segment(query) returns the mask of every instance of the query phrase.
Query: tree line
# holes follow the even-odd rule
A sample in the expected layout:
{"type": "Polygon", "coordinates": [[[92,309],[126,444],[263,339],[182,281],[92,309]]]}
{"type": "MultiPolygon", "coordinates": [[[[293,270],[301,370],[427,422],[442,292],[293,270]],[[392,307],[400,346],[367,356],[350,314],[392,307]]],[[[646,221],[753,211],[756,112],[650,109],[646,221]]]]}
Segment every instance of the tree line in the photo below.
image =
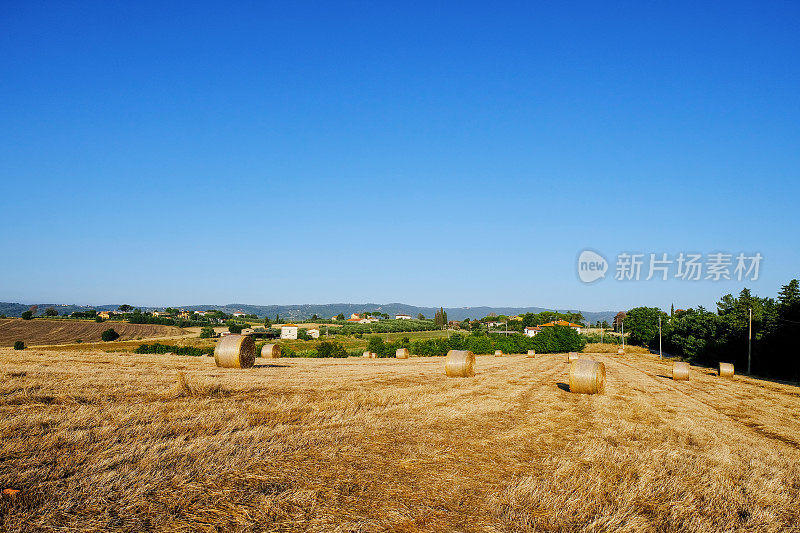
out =
{"type": "Polygon", "coordinates": [[[797,348],[798,335],[800,331],[800,284],[795,278],[781,288],[776,298],[754,296],[749,289],[744,289],[736,296],[727,293],[716,304],[716,313],[701,307],[674,311],[671,316],[656,308],[640,307],[632,309],[626,313],[624,321],[625,332],[629,334],[629,342],[654,349],[658,348],[658,320],[660,316],[662,325],[662,348],[666,352],[700,364],[715,365],[722,361],[732,363],[739,369],[746,372],[748,359],[748,338],[750,334],[750,313],[752,309],[752,373],[762,376],[795,381],[800,380],[800,352],[797,348]]]}

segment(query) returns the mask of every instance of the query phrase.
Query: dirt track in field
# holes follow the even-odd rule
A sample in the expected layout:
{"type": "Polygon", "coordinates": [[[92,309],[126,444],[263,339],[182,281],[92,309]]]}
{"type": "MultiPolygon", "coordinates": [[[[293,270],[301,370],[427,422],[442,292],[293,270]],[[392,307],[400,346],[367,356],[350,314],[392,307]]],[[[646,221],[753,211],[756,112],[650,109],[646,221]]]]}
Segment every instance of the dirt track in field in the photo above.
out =
{"type": "Polygon", "coordinates": [[[57,320],[35,319],[31,320],[13,319],[0,320],[0,347],[11,346],[17,341],[24,341],[26,346],[63,344],[74,343],[78,340],[85,342],[100,342],[102,331],[112,327],[120,336],[120,340],[173,336],[182,334],[183,330],[177,327],[145,324],[131,324],[124,322],[106,322],[100,323],[83,320],[57,320]]]}

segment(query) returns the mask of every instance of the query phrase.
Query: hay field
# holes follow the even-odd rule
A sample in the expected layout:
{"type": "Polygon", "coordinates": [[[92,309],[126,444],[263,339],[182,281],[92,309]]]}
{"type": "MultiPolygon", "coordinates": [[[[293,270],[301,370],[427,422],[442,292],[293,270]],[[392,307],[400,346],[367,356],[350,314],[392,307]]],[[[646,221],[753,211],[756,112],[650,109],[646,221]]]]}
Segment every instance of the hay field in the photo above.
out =
{"type": "Polygon", "coordinates": [[[316,360],[312,359],[261,360],[250,370],[216,369],[211,358],[93,353],[0,350],[0,355],[0,487],[22,490],[15,501],[4,498],[0,507],[0,531],[396,531],[797,531],[800,523],[800,387],[738,377],[726,381],[694,367],[691,382],[671,382],[669,366],[650,356],[592,355],[607,364],[606,394],[590,397],[567,392],[568,368],[562,355],[478,357],[475,378],[446,379],[441,358],[316,360]]]}
{"type": "Polygon", "coordinates": [[[73,343],[77,340],[84,342],[100,342],[102,332],[109,328],[113,328],[120,336],[120,340],[141,338],[168,337],[181,335],[185,332],[179,328],[171,326],[156,325],[109,321],[100,323],[86,320],[56,320],[36,319],[32,320],[12,319],[1,319],[0,324],[0,346],[13,346],[15,341],[22,340],[27,346],[38,345],[49,345],[73,343]]]}

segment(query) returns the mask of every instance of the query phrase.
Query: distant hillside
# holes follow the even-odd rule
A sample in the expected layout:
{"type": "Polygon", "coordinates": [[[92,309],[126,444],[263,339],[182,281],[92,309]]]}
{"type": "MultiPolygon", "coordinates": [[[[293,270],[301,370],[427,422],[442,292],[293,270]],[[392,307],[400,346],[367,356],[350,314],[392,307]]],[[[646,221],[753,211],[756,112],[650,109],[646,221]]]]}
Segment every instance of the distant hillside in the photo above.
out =
{"type": "MultiPolygon", "coordinates": [[[[212,304],[202,305],[174,306],[173,307],[196,311],[212,309],[216,309],[231,313],[239,311],[263,317],[268,316],[272,319],[279,314],[282,320],[300,320],[310,318],[315,314],[323,318],[330,318],[341,313],[347,315],[368,311],[379,311],[393,316],[397,314],[408,314],[415,317],[420,313],[431,319],[439,308],[429,307],[421,307],[399,303],[380,304],[370,303],[355,304],[349,303],[326,304],[272,305],[231,304],[219,305],[212,304]]],[[[450,320],[478,319],[493,313],[500,315],[515,315],[529,312],[534,313],[545,311],[578,311],[563,309],[549,309],[538,307],[498,307],[480,306],[475,307],[445,308],[450,320]]],[[[118,305],[83,306],[56,304],[38,304],[38,315],[42,315],[47,307],[54,307],[61,315],[92,309],[99,311],[117,309],[118,305]]],[[[0,302],[0,313],[10,317],[18,317],[29,308],[31,304],[9,303],[0,302]]],[[[617,311],[581,311],[586,319],[591,323],[604,320],[611,322],[617,311]]],[[[164,309],[152,307],[142,307],[143,310],[164,309]]]]}

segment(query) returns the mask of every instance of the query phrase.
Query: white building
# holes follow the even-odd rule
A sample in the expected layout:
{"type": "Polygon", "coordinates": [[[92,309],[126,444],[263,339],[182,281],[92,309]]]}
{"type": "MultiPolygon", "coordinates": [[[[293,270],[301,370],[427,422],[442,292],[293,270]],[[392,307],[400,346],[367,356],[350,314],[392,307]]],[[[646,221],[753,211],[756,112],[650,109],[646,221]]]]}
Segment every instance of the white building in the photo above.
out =
{"type": "Polygon", "coordinates": [[[247,314],[243,312],[238,311],[240,312],[236,312],[232,313],[232,316],[236,318],[240,318],[245,316],[247,314]]]}
{"type": "Polygon", "coordinates": [[[524,333],[526,336],[533,337],[540,332],[541,332],[541,328],[539,327],[525,327],[524,329],[524,333]]]}
{"type": "Polygon", "coordinates": [[[320,333],[319,329],[313,328],[314,329],[309,329],[307,330],[307,334],[311,337],[315,339],[319,339],[320,333]]]}
{"type": "Polygon", "coordinates": [[[394,316],[396,320],[409,320],[413,318],[409,315],[405,314],[398,314],[394,316]]]}
{"type": "Polygon", "coordinates": [[[280,328],[281,332],[280,339],[295,340],[298,338],[298,326],[294,324],[285,324],[280,328]]]}

